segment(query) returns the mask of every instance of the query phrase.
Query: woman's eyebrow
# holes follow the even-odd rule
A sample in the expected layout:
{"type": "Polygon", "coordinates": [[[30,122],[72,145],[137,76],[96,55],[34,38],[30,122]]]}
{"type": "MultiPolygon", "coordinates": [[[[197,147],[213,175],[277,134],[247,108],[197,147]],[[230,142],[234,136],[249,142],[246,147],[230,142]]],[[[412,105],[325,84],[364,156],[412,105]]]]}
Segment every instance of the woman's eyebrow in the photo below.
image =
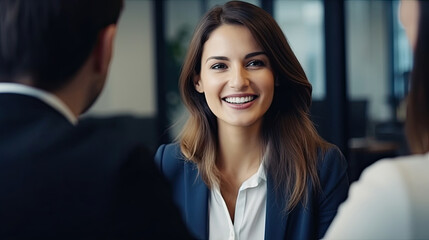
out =
{"type": "Polygon", "coordinates": [[[253,57],[259,55],[266,55],[266,53],[261,51],[257,52],[255,52],[247,54],[245,57],[245,59],[253,57]]]}
{"type": "MultiPolygon", "coordinates": [[[[245,54],[245,59],[246,59],[259,55],[266,55],[266,53],[261,51],[257,52],[253,52],[246,55],[245,54]]],[[[207,62],[212,59],[219,60],[223,60],[228,61],[229,59],[228,57],[222,56],[210,56],[212,57],[208,57],[206,61],[207,62]]]]}
{"type": "Polygon", "coordinates": [[[210,60],[211,59],[219,60],[223,60],[228,61],[229,59],[229,58],[222,56],[212,56],[208,58],[207,58],[206,62],[210,60]]]}

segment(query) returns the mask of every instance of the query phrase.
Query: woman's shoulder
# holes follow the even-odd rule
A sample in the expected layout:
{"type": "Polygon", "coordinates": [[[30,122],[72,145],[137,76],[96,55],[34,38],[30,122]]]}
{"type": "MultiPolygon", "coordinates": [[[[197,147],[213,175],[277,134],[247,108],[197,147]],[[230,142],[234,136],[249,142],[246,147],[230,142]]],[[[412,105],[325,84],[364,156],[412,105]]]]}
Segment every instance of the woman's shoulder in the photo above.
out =
{"type": "Polygon", "coordinates": [[[330,175],[336,172],[341,175],[347,171],[348,164],[347,161],[342,153],[338,147],[334,145],[332,145],[323,150],[319,149],[318,154],[318,168],[319,174],[322,174],[327,173],[330,175]]]}
{"type": "Polygon", "coordinates": [[[429,179],[429,175],[427,173],[429,170],[429,154],[427,154],[404,156],[388,159],[382,159],[378,161],[363,171],[362,176],[369,178],[373,176],[380,176],[381,173],[384,176],[389,176],[388,179],[397,179],[405,183],[419,182],[424,179],[429,179]]]}
{"type": "Polygon", "coordinates": [[[347,201],[342,204],[336,217],[327,234],[327,239],[331,239],[348,238],[345,236],[353,236],[360,239],[391,239],[392,237],[402,239],[408,239],[411,235],[410,220],[411,207],[406,183],[401,175],[401,169],[398,164],[402,161],[411,160],[408,157],[399,159],[386,159],[380,160],[364,170],[361,175],[359,180],[355,182],[351,185],[349,195],[347,201]]]}
{"type": "Polygon", "coordinates": [[[321,189],[324,194],[320,194],[320,198],[321,202],[332,207],[331,209],[336,209],[339,204],[344,201],[347,196],[347,193],[349,189],[349,185],[348,170],[347,172],[348,165],[346,160],[339,148],[334,145],[330,145],[329,147],[323,150],[319,150],[318,159],[318,175],[321,189]]]}
{"type": "Polygon", "coordinates": [[[422,191],[422,188],[426,188],[429,181],[429,175],[427,174],[429,170],[429,153],[424,154],[414,155],[408,156],[404,156],[391,159],[383,159],[378,161],[366,169],[362,174],[362,179],[374,179],[382,175],[384,179],[390,179],[384,185],[392,184],[392,189],[396,189],[401,186],[407,189],[408,195],[412,198],[425,199],[425,201],[429,201],[429,193],[426,191],[422,191]],[[397,183],[393,185],[394,180],[397,183]]]}
{"type": "Polygon", "coordinates": [[[429,181],[429,176],[427,173],[429,170],[429,157],[428,153],[423,155],[416,155],[400,157],[389,159],[383,159],[379,160],[367,168],[363,171],[359,180],[351,186],[356,191],[366,191],[373,190],[373,194],[380,196],[384,194],[384,199],[398,199],[398,196],[402,196],[407,195],[411,197],[419,195],[419,198],[425,198],[429,201],[429,193],[426,191],[420,191],[426,186],[429,181]]]}
{"type": "Polygon", "coordinates": [[[158,167],[163,174],[168,177],[176,175],[177,172],[183,170],[185,163],[188,162],[184,156],[181,152],[179,143],[171,143],[169,144],[164,144],[160,146],[156,152],[155,157],[155,162],[158,167]]]}
{"type": "Polygon", "coordinates": [[[343,159],[344,157],[341,151],[336,145],[331,144],[323,148],[319,148],[318,153],[319,153],[319,157],[324,157],[321,159],[343,159]]]}
{"type": "Polygon", "coordinates": [[[422,175],[426,176],[429,166],[429,153],[425,153],[427,154],[417,154],[408,156],[404,156],[391,159],[379,160],[380,164],[387,165],[389,164],[394,166],[403,172],[406,171],[412,171],[414,176],[415,175],[422,175]]]}
{"type": "Polygon", "coordinates": [[[176,143],[164,144],[160,145],[157,150],[155,156],[155,158],[163,159],[168,158],[177,158],[182,157],[182,155],[180,149],[180,144],[175,142],[176,143]]]}
{"type": "Polygon", "coordinates": [[[362,173],[358,181],[352,184],[352,188],[355,189],[366,191],[370,189],[372,190],[377,189],[376,192],[379,194],[384,193],[388,194],[392,194],[393,188],[397,192],[405,188],[404,182],[401,176],[400,169],[397,165],[396,161],[392,159],[381,159],[365,169],[362,173]]]}

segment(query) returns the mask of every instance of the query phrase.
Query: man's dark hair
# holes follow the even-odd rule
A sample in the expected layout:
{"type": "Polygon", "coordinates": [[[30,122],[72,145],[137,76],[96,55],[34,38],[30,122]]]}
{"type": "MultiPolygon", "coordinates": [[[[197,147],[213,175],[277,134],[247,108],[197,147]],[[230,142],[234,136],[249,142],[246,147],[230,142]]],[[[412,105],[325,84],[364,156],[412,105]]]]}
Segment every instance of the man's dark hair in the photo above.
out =
{"type": "Polygon", "coordinates": [[[68,82],[84,63],[95,46],[100,30],[109,25],[117,22],[123,5],[123,0],[0,0],[0,82],[12,82],[21,77],[31,77],[36,87],[47,90],[56,90],[68,82]]]}

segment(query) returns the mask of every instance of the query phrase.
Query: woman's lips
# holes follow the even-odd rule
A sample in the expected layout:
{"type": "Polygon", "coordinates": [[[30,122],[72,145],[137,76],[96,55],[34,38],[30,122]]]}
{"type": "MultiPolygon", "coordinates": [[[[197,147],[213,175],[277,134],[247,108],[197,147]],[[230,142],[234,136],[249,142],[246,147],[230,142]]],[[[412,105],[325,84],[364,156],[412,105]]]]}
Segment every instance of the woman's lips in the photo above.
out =
{"type": "Polygon", "coordinates": [[[248,108],[253,104],[255,99],[259,96],[255,95],[231,95],[233,96],[228,96],[221,99],[226,102],[229,106],[235,109],[244,109],[248,108]]]}

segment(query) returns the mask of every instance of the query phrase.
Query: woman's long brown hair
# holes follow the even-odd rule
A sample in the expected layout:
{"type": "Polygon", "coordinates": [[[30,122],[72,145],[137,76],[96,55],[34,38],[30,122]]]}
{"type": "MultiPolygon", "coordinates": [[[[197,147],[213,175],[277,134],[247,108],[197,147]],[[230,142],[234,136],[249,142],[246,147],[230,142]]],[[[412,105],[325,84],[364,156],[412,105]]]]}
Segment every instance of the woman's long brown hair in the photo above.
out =
{"type": "Polygon", "coordinates": [[[321,188],[317,172],[317,156],[325,151],[330,145],[319,136],[309,117],[309,111],[312,88],[299,62],[292,51],[282,31],[271,15],[260,8],[245,2],[231,1],[222,6],[214,8],[204,16],[195,30],[185,59],[179,82],[182,99],[191,114],[179,138],[182,152],[187,159],[196,163],[202,178],[209,187],[215,183],[219,183],[220,173],[216,166],[218,144],[217,125],[216,118],[207,105],[204,95],[195,90],[195,76],[200,75],[203,46],[209,37],[211,32],[223,24],[238,24],[248,28],[257,42],[268,56],[274,73],[276,84],[272,105],[264,116],[261,135],[263,141],[269,150],[266,164],[268,174],[273,180],[277,191],[282,194],[288,201],[287,210],[292,210],[301,200],[305,204],[308,192],[306,190],[310,183],[316,189],[321,188]]]}
{"type": "Polygon", "coordinates": [[[420,15],[417,40],[415,49],[414,50],[414,64],[411,76],[411,87],[408,99],[407,111],[406,128],[407,136],[410,148],[413,153],[425,153],[429,151],[429,31],[428,27],[429,23],[429,2],[423,1],[419,1],[420,9],[420,15]]]}

